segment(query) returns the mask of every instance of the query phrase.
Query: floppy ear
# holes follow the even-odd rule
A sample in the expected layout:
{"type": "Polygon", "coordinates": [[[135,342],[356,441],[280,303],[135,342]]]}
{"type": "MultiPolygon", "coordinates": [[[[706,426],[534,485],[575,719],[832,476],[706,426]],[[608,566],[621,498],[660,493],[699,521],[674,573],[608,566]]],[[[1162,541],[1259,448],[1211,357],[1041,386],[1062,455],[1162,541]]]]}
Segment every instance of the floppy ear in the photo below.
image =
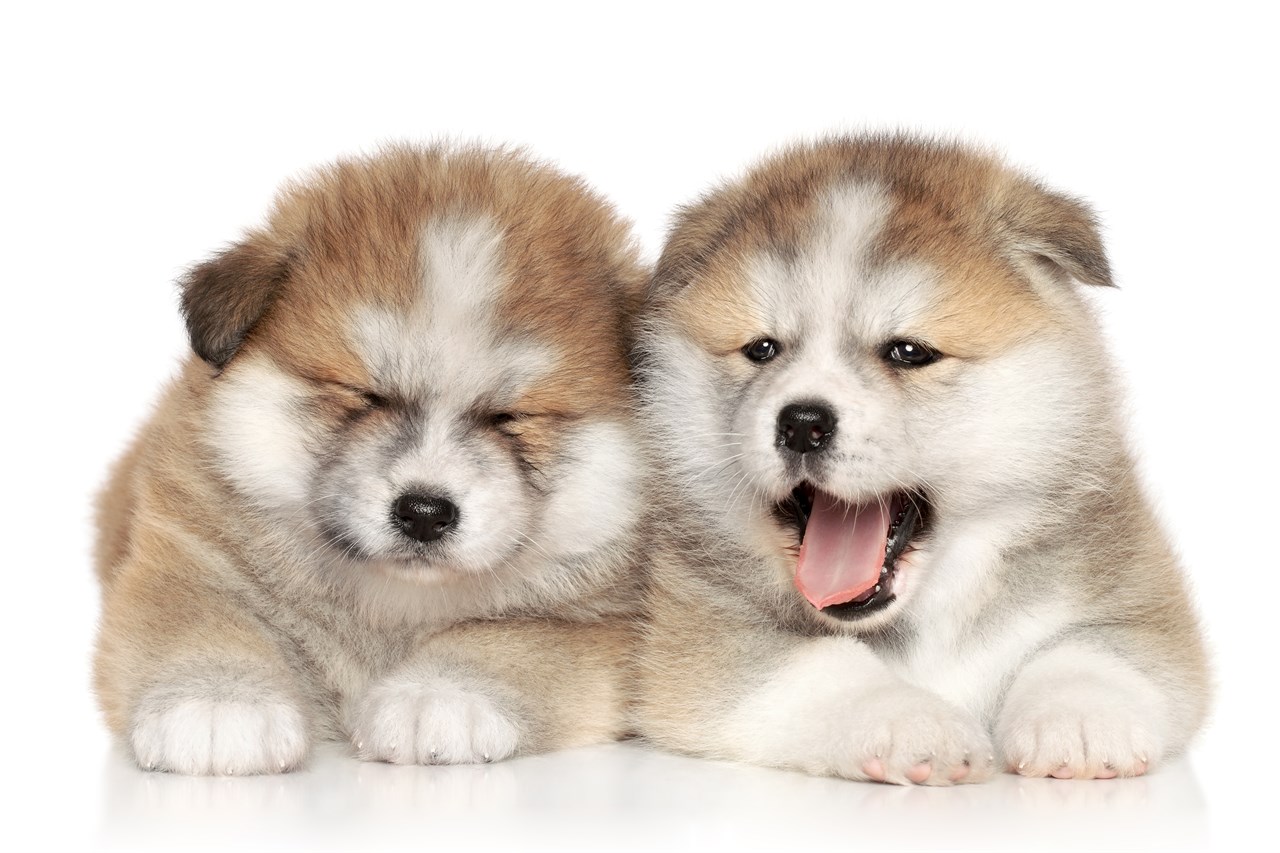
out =
{"type": "Polygon", "coordinates": [[[1017,248],[1051,263],[1078,281],[1098,286],[1114,286],[1109,262],[1105,253],[1096,216],[1090,208],[1079,200],[1053,192],[1035,183],[1028,182],[1018,187],[1008,200],[1002,218],[1017,248]]]}
{"type": "Polygon", "coordinates": [[[225,366],[242,344],[247,334],[266,312],[290,273],[291,259],[289,253],[272,246],[259,237],[252,236],[191,269],[181,282],[181,310],[185,319],[192,348],[202,359],[217,368],[225,366]]]}

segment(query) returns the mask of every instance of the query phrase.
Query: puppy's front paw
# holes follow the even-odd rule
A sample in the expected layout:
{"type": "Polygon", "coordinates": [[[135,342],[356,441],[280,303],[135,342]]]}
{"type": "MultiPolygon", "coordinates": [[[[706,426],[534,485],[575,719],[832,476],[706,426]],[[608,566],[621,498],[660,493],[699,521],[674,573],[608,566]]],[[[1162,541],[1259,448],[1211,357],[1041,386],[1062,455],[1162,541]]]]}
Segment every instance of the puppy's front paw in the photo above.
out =
{"type": "Polygon", "coordinates": [[[801,646],[762,688],[746,696],[718,731],[707,734],[718,739],[708,753],[763,764],[867,781],[937,785],[985,781],[994,771],[994,758],[988,733],[978,719],[933,693],[896,679],[863,645],[840,638],[828,638],[801,646]]]}
{"type": "Polygon", "coordinates": [[[1067,779],[1102,779],[1143,775],[1163,751],[1155,707],[1146,707],[1132,692],[1100,680],[1076,678],[1025,686],[1012,692],[997,720],[996,739],[1009,770],[1023,775],[1067,779]]]}
{"type": "Polygon", "coordinates": [[[289,701],[257,701],[175,696],[166,692],[145,698],[135,715],[129,738],[136,760],[143,769],[175,772],[190,775],[250,775],[286,772],[300,765],[308,751],[309,737],[305,718],[289,701]]]}
{"type": "Polygon", "coordinates": [[[976,718],[928,691],[907,685],[892,685],[874,691],[858,701],[842,724],[846,736],[832,745],[836,760],[836,773],[849,778],[901,784],[943,785],[984,781],[993,774],[994,758],[990,741],[983,727],[976,718]]]}
{"type": "Polygon", "coordinates": [[[360,758],[404,764],[460,764],[496,761],[514,755],[519,743],[519,730],[516,720],[490,695],[450,679],[434,678],[419,684],[402,678],[387,680],[374,687],[359,707],[353,719],[352,741],[360,758]]]}

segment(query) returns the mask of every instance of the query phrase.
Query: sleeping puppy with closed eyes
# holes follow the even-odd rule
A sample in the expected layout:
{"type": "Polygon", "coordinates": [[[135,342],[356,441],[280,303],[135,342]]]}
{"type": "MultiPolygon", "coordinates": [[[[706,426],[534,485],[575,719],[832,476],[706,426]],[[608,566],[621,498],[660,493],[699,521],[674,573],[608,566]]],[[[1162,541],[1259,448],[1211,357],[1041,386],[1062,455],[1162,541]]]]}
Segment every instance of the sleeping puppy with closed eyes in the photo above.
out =
{"type": "Polygon", "coordinates": [[[359,758],[404,763],[468,763],[611,740],[626,729],[623,682],[636,598],[631,564],[637,512],[627,357],[629,322],[646,280],[626,223],[584,183],[509,151],[441,146],[392,148],[372,157],[342,161],[282,190],[266,225],[192,271],[181,286],[193,352],[111,477],[100,503],[97,563],[103,589],[103,613],[96,659],[96,690],[107,719],[143,768],[191,774],[270,774],[298,767],[318,739],[348,739],[359,758]]]}
{"type": "Polygon", "coordinates": [[[1113,370],[1081,288],[1111,285],[1111,274],[1091,211],[976,150],[903,136],[839,137],[789,148],[680,211],[652,283],[639,347],[644,418],[665,478],[652,545],[651,625],[642,648],[639,727],[654,742],[691,753],[865,780],[942,785],[988,778],[998,765],[1029,776],[1100,778],[1140,775],[1181,750],[1203,720],[1209,692],[1205,653],[1179,566],[1141,490],[1120,424],[1113,370]]]}

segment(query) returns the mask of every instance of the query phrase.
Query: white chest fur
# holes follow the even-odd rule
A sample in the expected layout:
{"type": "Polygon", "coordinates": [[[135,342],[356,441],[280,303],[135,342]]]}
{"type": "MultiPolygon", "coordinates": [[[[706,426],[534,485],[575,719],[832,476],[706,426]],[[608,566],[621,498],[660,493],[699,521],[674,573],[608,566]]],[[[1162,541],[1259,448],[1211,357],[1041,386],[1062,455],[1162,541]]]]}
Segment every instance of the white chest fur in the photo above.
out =
{"type": "Polygon", "coordinates": [[[1009,600],[1008,575],[1015,568],[1001,564],[1002,543],[1010,540],[1008,518],[999,522],[969,522],[963,532],[944,537],[948,546],[933,553],[921,568],[920,588],[908,603],[909,616],[915,624],[915,636],[907,652],[888,663],[903,679],[932,691],[984,718],[994,711],[993,706],[1006,679],[1028,655],[1060,631],[1071,620],[1068,605],[1056,599],[1038,601],[1030,605],[1009,600]]]}

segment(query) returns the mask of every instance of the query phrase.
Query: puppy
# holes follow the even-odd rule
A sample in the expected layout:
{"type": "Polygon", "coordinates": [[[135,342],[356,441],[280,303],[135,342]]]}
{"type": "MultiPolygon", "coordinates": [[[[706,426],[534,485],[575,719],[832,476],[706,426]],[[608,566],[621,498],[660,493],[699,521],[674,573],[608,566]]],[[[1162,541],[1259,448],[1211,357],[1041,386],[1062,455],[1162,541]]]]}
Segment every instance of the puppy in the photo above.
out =
{"type": "Polygon", "coordinates": [[[108,723],[126,741],[141,767],[191,774],[267,774],[298,767],[316,739],[349,738],[359,758],[405,763],[468,763],[614,739],[625,728],[621,682],[637,595],[630,565],[638,509],[627,357],[629,318],[641,302],[646,277],[625,222],[579,181],[509,152],[474,148],[401,148],[337,164],[282,190],[266,226],[192,271],[182,283],[182,304],[194,352],[117,468],[101,500],[97,561],[105,602],[96,657],[96,689],[108,723]]]}
{"type": "Polygon", "coordinates": [[[1048,190],[978,150],[903,137],[852,137],[793,147],[681,210],[659,263],[645,312],[640,358],[646,420],[667,478],[653,559],[652,623],[641,653],[640,727],[653,741],[691,753],[867,780],[941,785],[987,778],[998,764],[1032,777],[1091,778],[1138,775],[1183,748],[1204,717],[1208,694],[1205,654],[1177,562],[1141,491],[1118,417],[1116,383],[1095,321],[1076,285],[1109,286],[1111,276],[1094,217],[1083,204],[1048,190]]]}

